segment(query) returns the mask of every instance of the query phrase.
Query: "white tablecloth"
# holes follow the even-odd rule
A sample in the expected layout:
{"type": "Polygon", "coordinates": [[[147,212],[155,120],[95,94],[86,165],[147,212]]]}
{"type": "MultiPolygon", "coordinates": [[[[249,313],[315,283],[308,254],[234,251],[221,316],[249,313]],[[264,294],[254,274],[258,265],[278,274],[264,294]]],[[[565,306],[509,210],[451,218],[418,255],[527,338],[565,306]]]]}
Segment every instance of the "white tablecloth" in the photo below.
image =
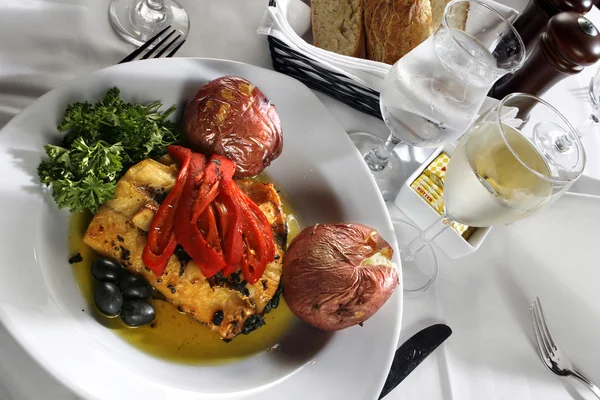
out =
{"type": "MultiPolygon", "coordinates": [[[[581,309],[581,305],[600,304],[594,285],[600,276],[594,273],[591,248],[600,236],[585,236],[589,239],[582,243],[578,225],[597,220],[597,210],[590,221],[590,211],[598,206],[597,200],[571,196],[537,217],[509,227],[494,229],[478,253],[459,260],[450,260],[438,252],[441,270],[438,282],[426,295],[406,298],[401,342],[425,326],[439,321],[448,323],[454,332],[450,339],[410,375],[388,398],[393,399],[551,399],[592,398],[582,389],[583,397],[570,385],[546,372],[535,353],[527,318],[527,305],[533,294],[543,294],[547,311],[558,336],[578,359],[584,372],[600,380],[598,335],[600,316],[593,306],[581,309]],[[596,334],[574,336],[568,333],[572,330],[596,334]],[[565,227],[557,231],[555,223],[559,218],[565,227]],[[593,350],[586,359],[586,348],[593,350]]],[[[113,64],[133,50],[133,46],[124,42],[114,34],[108,22],[108,0],[1,0],[0,5],[0,126],[45,92],[75,77],[113,64]]],[[[266,38],[254,34],[267,0],[181,0],[191,16],[191,34],[178,55],[230,59],[270,68],[271,64],[266,38]]],[[[0,400],[68,400],[76,398],[38,366],[0,326],[0,400]]],[[[585,102],[576,103],[574,88],[585,88],[593,71],[586,71],[557,85],[546,97],[561,108],[574,123],[581,122],[591,110],[585,102]]],[[[387,130],[382,122],[319,94],[322,100],[348,132],[365,131],[387,136],[387,130]]],[[[594,136],[584,140],[590,156],[587,174],[600,178],[600,145],[594,136]]],[[[398,153],[413,160],[413,165],[424,160],[428,152],[400,146],[398,153]]],[[[592,180],[581,189],[599,194],[600,186],[592,180]]],[[[525,0],[505,0],[506,4],[521,10],[525,0]]],[[[600,27],[600,12],[595,10],[589,15],[600,27]]],[[[398,212],[391,207],[391,214],[398,216],[398,212]]]]}

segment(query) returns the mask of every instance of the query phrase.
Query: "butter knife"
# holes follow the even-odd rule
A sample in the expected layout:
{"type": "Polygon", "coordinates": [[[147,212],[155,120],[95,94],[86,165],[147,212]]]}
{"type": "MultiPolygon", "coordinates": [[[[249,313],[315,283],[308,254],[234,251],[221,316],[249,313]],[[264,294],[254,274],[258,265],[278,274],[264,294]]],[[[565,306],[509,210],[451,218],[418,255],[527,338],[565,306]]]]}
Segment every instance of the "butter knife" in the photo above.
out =
{"type": "Polygon", "coordinates": [[[429,355],[452,334],[452,330],[446,324],[436,324],[423,329],[411,337],[396,350],[391,368],[382,390],[378,398],[381,399],[394,389],[400,383],[429,355]]]}

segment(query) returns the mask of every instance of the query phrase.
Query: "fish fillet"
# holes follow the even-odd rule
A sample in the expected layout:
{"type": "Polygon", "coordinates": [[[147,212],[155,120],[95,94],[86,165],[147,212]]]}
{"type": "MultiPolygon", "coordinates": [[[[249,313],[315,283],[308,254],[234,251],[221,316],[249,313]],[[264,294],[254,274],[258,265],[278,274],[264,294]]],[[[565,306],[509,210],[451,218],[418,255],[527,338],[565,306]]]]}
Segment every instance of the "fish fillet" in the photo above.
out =
{"type": "Polygon", "coordinates": [[[253,316],[263,314],[269,303],[277,293],[282,271],[282,262],[287,239],[287,224],[280,197],[272,184],[252,181],[237,181],[238,185],[264,212],[272,228],[276,247],[275,260],[267,265],[265,272],[259,281],[252,285],[244,281],[239,271],[226,278],[220,274],[206,280],[194,262],[188,259],[184,251],[177,251],[170,259],[162,276],[157,276],[142,263],[142,253],[147,241],[147,232],[154,214],[168,191],[174,186],[178,171],[177,166],[166,157],[159,162],[150,159],[144,160],[130,168],[117,184],[115,197],[101,206],[88,227],[83,242],[100,254],[120,261],[128,270],[145,278],[168,301],[178,308],[220,335],[224,339],[232,339],[237,335],[248,330],[253,316]]]}

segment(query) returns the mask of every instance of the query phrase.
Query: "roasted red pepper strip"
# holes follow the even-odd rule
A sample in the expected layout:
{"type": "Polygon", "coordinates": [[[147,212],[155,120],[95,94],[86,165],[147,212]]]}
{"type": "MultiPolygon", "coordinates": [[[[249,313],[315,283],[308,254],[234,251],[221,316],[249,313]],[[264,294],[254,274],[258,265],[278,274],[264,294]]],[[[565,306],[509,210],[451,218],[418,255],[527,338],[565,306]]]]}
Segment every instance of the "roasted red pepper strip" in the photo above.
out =
{"type": "Polygon", "coordinates": [[[254,216],[255,220],[258,224],[259,233],[261,233],[264,238],[265,250],[262,254],[263,257],[261,261],[266,265],[273,260],[275,249],[272,230],[270,225],[265,215],[259,207],[250,199],[245,194],[245,193],[238,188],[239,191],[243,196],[249,212],[254,216]]]}
{"type": "Polygon", "coordinates": [[[217,155],[212,155],[209,160],[203,175],[196,175],[194,178],[196,183],[199,187],[194,204],[194,211],[192,217],[192,222],[198,221],[201,215],[208,206],[216,197],[219,191],[219,185],[221,181],[225,179],[230,180],[235,172],[235,163],[224,157],[217,155]]]}
{"type": "Polygon", "coordinates": [[[233,273],[239,268],[238,265],[229,264],[220,272],[226,277],[233,273]]]}
{"type": "MultiPolygon", "coordinates": [[[[267,264],[273,260],[275,251],[271,227],[265,215],[255,203],[231,180],[224,180],[221,185],[222,200],[235,204],[227,208],[229,212],[237,214],[238,219],[235,223],[229,222],[229,232],[224,249],[227,260],[230,253],[232,259],[239,257],[240,251],[242,255],[239,264],[245,279],[252,284],[257,282],[263,274],[267,264]]],[[[228,268],[224,271],[229,272],[232,268],[228,268]]],[[[236,264],[228,263],[232,267],[236,264]]]]}
{"type": "Polygon", "coordinates": [[[148,233],[148,240],[142,254],[142,262],[158,276],[162,275],[169,259],[175,250],[177,243],[177,239],[175,235],[175,213],[182,194],[187,176],[192,153],[189,149],[179,146],[168,146],[168,153],[179,163],[180,168],[176,182],[174,186],[160,206],[150,225],[150,229],[148,233]]]}
{"type": "Polygon", "coordinates": [[[211,247],[215,249],[218,253],[222,254],[221,239],[220,241],[219,232],[217,226],[215,213],[214,208],[214,203],[208,206],[203,213],[197,223],[198,228],[200,229],[201,233],[211,247]]]}
{"type": "Polygon", "coordinates": [[[194,213],[194,207],[199,190],[195,177],[204,173],[205,165],[205,158],[201,154],[193,153],[190,165],[190,169],[175,217],[175,233],[180,243],[188,254],[198,266],[205,277],[210,278],[223,269],[226,265],[224,258],[212,247],[207,242],[203,237],[196,221],[192,222],[194,213]]]}
{"type": "Polygon", "coordinates": [[[159,253],[154,253],[150,248],[148,244],[144,247],[142,254],[142,260],[145,266],[146,266],[156,274],[156,276],[160,276],[163,274],[169,259],[173,254],[176,248],[177,244],[177,240],[175,235],[171,235],[167,244],[159,253]]]}
{"type": "Polygon", "coordinates": [[[228,265],[222,272],[225,277],[237,270],[244,253],[243,240],[241,230],[241,224],[240,220],[241,214],[237,202],[231,199],[233,187],[231,185],[236,186],[234,182],[230,180],[222,181],[221,188],[221,192],[214,203],[218,212],[223,246],[223,251],[228,265]]]}
{"type": "Polygon", "coordinates": [[[274,256],[274,246],[271,228],[261,210],[248,198],[242,213],[244,214],[243,223],[243,234],[245,241],[245,249],[246,253],[241,266],[242,272],[244,276],[249,283],[254,283],[259,280],[265,270],[267,264],[273,260],[274,256]],[[252,209],[252,205],[256,207],[262,216],[262,218],[258,217],[252,209]]]}
{"type": "MultiPolygon", "coordinates": [[[[221,244],[221,248],[224,249],[226,242],[230,224],[230,215],[227,208],[224,203],[221,202],[221,197],[220,193],[212,204],[211,204],[214,208],[215,215],[217,220],[218,228],[220,235],[221,244]]],[[[225,261],[228,261],[227,256],[225,261]]]]}

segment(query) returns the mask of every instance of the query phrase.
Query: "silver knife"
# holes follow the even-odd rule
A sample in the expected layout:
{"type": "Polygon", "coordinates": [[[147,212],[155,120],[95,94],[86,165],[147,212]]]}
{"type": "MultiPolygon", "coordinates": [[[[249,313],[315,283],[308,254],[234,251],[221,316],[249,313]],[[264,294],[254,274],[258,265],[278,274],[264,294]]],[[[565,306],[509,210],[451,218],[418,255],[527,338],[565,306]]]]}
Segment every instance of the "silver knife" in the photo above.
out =
{"type": "Polygon", "coordinates": [[[381,399],[394,389],[400,383],[429,355],[452,334],[452,330],[446,324],[436,324],[423,329],[411,337],[396,350],[391,368],[382,390],[378,398],[381,399]]]}

